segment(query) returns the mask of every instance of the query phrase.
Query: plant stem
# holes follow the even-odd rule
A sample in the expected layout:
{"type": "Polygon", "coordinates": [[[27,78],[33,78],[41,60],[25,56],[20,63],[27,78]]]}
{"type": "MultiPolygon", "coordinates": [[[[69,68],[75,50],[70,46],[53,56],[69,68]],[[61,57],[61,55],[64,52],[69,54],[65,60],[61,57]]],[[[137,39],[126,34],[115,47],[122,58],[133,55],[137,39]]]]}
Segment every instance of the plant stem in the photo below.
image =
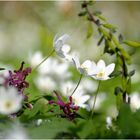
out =
{"type": "Polygon", "coordinates": [[[101,81],[99,81],[98,85],[95,96],[93,106],[91,114],[91,118],[93,118],[94,111],[96,100],[98,94],[101,81]]]}
{"type": "Polygon", "coordinates": [[[46,57],[34,68],[33,67],[33,71],[37,69],[38,69],[38,67],[46,61],[55,51],[56,50],[52,50],[52,52],[46,57]]]}
{"type": "Polygon", "coordinates": [[[83,75],[81,74],[78,82],[76,86],[71,95],[72,96],[74,94],[78,87],[82,79],[83,75]]]}

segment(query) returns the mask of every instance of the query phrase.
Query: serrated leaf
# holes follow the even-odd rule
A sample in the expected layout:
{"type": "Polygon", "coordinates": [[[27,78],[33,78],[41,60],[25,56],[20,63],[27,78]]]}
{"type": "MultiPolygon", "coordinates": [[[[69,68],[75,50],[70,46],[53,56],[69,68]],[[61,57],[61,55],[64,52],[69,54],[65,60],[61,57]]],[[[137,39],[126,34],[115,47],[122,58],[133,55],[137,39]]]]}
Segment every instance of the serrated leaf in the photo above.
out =
{"type": "Polygon", "coordinates": [[[128,40],[124,40],[126,41],[123,41],[123,43],[131,47],[140,47],[140,42],[132,41],[128,40]]]}

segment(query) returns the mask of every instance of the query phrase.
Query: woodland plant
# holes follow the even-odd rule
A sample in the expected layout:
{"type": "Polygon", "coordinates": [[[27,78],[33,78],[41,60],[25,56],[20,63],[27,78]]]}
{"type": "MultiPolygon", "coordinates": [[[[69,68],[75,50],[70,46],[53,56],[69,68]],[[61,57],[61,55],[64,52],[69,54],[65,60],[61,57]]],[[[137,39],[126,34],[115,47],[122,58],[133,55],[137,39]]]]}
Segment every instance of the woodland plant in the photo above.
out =
{"type": "MultiPolygon", "coordinates": [[[[103,44],[104,48],[103,54],[109,54],[115,58],[114,62],[106,66],[106,63],[101,57],[97,63],[89,58],[81,64],[78,56],[73,54],[70,46],[67,42],[70,37],[67,33],[58,37],[58,35],[54,37],[53,46],[52,50],[49,55],[44,58],[41,62],[37,64],[34,68],[28,67],[24,69],[24,62],[22,62],[20,68],[17,70],[8,70],[1,67],[1,71],[9,71],[8,77],[1,74],[2,81],[0,87],[0,108],[1,120],[4,119],[8,121],[5,125],[17,119],[22,123],[23,123],[31,138],[68,138],[72,139],[85,138],[140,138],[140,125],[139,123],[140,113],[139,109],[132,113],[130,106],[131,106],[131,100],[130,96],[131,92],[131,77],[135,74],[135,70],[129,70],[128,66],[131,65],[131,56],[123,47],[124,44],[132,47],[140,47],[140,43],[123,39],[122,35],[116,36],[117,28],[113,25],[107,22],[100,11],[91,11],[90,8],[96,4],[92,1],[81,2],[81,11],[77,16],[82,17],[93,25],[87,33],[87,38],[94,37],[92,33],[92,27],[96,27],[100,37],[97,46],[103,44]],[[30,88],[30,82],[34,77],[34,73],[44,65],[55,52],[62,59],[64,60],[63,63],[68,63],[73,66],[74,70],[77,70],[80,77],[76,84],[70,84],[75,86],[70,90],[65,93],[61,93],[58,89],[53,89],[54,91],[50,93],[33,95],[36,93],[28,92],[30,88]],[[120,80],[114,88],[114,96],[116,99],[117,117],[112,118],[101,111],[97,111],[95,108],[96,104],[96,100],[98,96],[100,88],[102,88],[102,82],[106,83],[106,80],[116,80],[117,77],[120,80]],[[92,93],[92,95],[80,93],[80,85],[84,77],[98,82],[95,93],[92,93]],[[92,97],[94,95],[94,99],[92,102],[92,107],[88,107],[88,102],[92,97]]],[[[61,73],[62,77],[66,73],[61,73]]],[[[57,66],[55,70],[59,70],[57,66]]]]}

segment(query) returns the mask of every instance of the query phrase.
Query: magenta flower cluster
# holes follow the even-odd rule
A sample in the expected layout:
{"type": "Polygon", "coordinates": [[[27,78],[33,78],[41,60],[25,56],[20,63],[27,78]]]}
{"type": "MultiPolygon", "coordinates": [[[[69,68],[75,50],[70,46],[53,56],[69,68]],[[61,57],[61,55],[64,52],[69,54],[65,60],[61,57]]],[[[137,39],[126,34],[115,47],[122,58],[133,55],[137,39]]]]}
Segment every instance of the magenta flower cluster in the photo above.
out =
{"type": "Polygon", "coordinates": [[[58,101],[53,101],[55,100],[49,101],[49,104],[54,104],[58,105],[63,112],[65,116],[66,117],[71,120],[73,120],[75,117],[76,111],[78,111],[79,107],[74,105],[73,101],[72,100],[72,96],[69,97],[69,101],[68,102],[64,102],[59,94],[55,91],[54,92],[58,99],[58,101]]]}
{"type": "MultiPolygon", "coordinates": [[[[29,83],[26,81],[26,77],[31,73],[32,69],[29,67],[28,67],[24,69],[24,64],[26,63],[22,62],[20,68],[18,70],[14,70],[14,71],[9,70],[9,75],[6,77],[4,77],[4,83],[3,83],[5,87],[8,86],[13,86],[18,90],[19,94],[21,94],[24,98],[24,100],[28,101],[28,97],[24,92],[25,89],[29,87],[29,83]]],[[[26,106],[31,109],[32,107],[33,106],[29,103],[27,103],[26,106]]]]}

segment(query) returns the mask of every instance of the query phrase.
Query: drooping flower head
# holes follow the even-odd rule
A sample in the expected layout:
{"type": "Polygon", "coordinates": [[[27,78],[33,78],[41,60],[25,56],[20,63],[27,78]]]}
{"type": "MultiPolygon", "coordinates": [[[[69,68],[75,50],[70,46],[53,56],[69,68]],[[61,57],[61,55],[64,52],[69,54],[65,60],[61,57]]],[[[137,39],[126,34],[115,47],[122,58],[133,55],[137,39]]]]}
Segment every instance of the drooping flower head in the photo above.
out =
{"type": "Polygon", "coordinates": [[[57,36],[54,38],[53,45],[56,52],[59,56],[63,58],[67,58],[68,54],[69,53],[71,48],[70,47],[67,43],[66,45],[66,41],[68,40],[69,36],[68,34],[65,34],[60,37],[57,37],[57,36]]]}
{"type": "Polygon", "coordinates": [[[106,66],[105,62],[103,60],[99,60],[96,66],[95,62],[91,62],[93,63],[93,69],[92,67],[93,71],[92,74],[91,74],[94,79],[99,80],[106,80],[110,79],[109,75],[114,71],[115,65],[114,63],[110,64],[111,65],[106,66]]]}
{"type": "Polygon", "coordinates": [[[55,91],[54,92],[56,95],[58,99],[58,101],[49,101],[49,104],[55,104],[59,106],[62,111],[63,109],[63,112],[65,116],[66,117],[70,119],[71,120],[73,120],[75,118],[75,114],[77,110],[78,112],[79,107],[74,105],[73,101],[72,100],[72,96],[69,97],[69,101],[68,102],[64,102],[59,94],[55,91]]]}
{"type": "Polygon", "coordinates": [[[9,87],[5,87],[1,86],[0,89],[0,114],[6,115],[10,115],[16,113],[20,110],[22,106],[23,96],[19,94],[16,88],[12,86],[13,87],[7,86],[9,87]]]}

